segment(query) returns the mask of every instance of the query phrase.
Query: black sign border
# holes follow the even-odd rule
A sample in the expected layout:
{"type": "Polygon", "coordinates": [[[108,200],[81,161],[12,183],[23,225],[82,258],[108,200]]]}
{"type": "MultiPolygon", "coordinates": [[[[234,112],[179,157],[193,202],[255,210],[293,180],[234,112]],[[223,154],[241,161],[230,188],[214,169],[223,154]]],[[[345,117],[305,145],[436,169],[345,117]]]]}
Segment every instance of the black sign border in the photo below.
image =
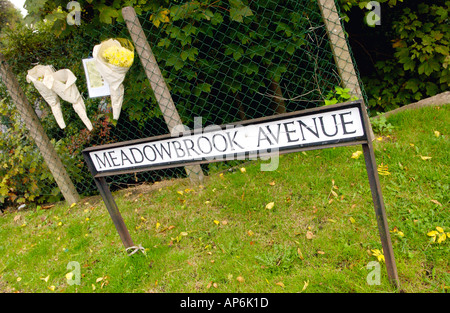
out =
{"type": "MultiPolygon", "coordinates": [[[[95,177],[103,177],[141,172],[171,168],[183,166],[212,163],[235,159],[244,159],[254,155],[259,157],[270,156],[270,153],[262,153],[258,150],[241,153],[232,153],[224,154],[213,159],[208,159],[204,157],[191,160],[186,160],[167,162],[163,164],[135,166],[124,169],[115,169],[98,172],[95,167],[89,153],[104,150],[160,141],[172,138],[178,138],[197,134],[199,130],[185,130],[183,135],[174,137],[169,134],[103,145],[86,148],[82,152],[91,173],[95,177]]],[[[202,129],[201,132],[206,133],[220,130],[226,130],[231,126],[248,126],[287,119],[314,115],[318,113],[326,113],[332,111],[342,110],[354,108],[358,108],[363,127],[364,134],[361,136],[350,138],[323,141],[314,143],[299,144],[287,147],[282,147],[274,151],[279,154],[284,154],[310,150],[315,150],[336,147],[362,144],[367,141],[367,129],[363,111],[365,108],[361,101],[349,102],[304,110],[249,120],[217,126],[213,129],[202,129]]]]}

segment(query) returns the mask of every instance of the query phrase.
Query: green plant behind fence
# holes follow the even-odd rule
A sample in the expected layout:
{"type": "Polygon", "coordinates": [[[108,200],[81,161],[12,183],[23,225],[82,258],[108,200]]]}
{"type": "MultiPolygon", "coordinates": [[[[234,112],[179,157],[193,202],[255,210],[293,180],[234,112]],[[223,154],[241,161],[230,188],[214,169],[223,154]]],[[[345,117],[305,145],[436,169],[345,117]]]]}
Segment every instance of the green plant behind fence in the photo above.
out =
{"type": "MultiPolygon", "coordinates": [[[[227,1],[179,1],[145,12],[139,12],[139,21],[159,65],[183,124],[193,129],[195,117],[202,117],[202,126],[224,124],[323,105],[341,83],[329,42],[326,28],[316,0],[277,1],[271,0],[249,1],[231,0],[227,1]]],[[[63,158],[77,171],[68,170],[79,193],[86,195],[95,193],[95,187],[82,158],[81,151],[89,146],[167,134],[168,129],[136,51],[135,60],[124,81],[125,93],[121,114],[118,122],[112,119],[109,97],[89,99],[81,59],[91,57],[93,46],[106,39],[119,37],[131,39],[125,23],[103,18],[96,28],[83,12],[80,26],[65,25],[66,29],[60,37],[55,37],[50,29],[56,24],[37,24],[37,32],[24,27],[10,35],[12,42],[1,50],[13,67],[22,88],[30,102],[42,111],[41,122],[50,138],[68,152],[63,158]],[[59,129],[49,108],[31,84],[25,82],[26,71],[36,64],[54,65],[55,69],[69,68],[77,77],[77,87],[83,93],[88,115],[95,129],[89,132],[75,113],[69,103],[62,102],[64,116],[67,126],[64,130],[59,129]]],[[[187,175],[181,168],[116,177],[111,181],[114,187],[145,182],[150,182],[169,177],[183,177],[187,175]]],[[[202,166],[204,172],[223,167],[213,164],[202,166]]]]}

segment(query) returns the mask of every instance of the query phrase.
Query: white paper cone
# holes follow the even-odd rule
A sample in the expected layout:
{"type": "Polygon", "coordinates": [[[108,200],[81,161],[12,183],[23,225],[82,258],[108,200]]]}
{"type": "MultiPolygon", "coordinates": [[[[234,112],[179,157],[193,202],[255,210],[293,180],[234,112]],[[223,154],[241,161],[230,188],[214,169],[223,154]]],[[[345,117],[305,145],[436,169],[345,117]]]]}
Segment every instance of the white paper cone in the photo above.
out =
{"type": "Polygon", "coordinates": [[[83,101],[82,99],[81,102],[78,102],[72,105],[75,111],[86,126],[89,131],[91,131],[93,128],[92,124],[89,119],[87,115],[85,105],[83,101]]]}
{"type": "Polygon", "coordinates": [[[74,109],[83,122],[89,130],[92,130],[92,125],[86,114],[86,108],[84,102],[78,89],[76,85],[75,86],[76,79],[75,75],[71,71],[67,69],[62,69],[48,76],[44,79],[44,83],[47,87],[51,89],[64,100],[72,104],[74,109]]]}
{"type": "Polygon", "coordinates": [[[26,79],[28,83],[32,83],[50,107],[55,118],[60,128],[63,129],[66,127],[61,110],[60,101],[57,94],[45,85],[43,81],[50,75],[51,76],[54,72],[51,66],[45,65],[38,65],[33,68],[29,70],[26,79]],[[42,81],[38,79],[41,77],[42,81]]]}
{"type": "Polygon", "coordinates": [[[118,41],[113,39],[110,39],[105,41],[98,45],[94,46],[93,53],[93,57],[96,62],[97,68],[105,80],[109,84],[111,95],[111,101],[113,112],[113,117],[116,121],[119,117],[123,101],[124,89],[122,84],[127,72],[129,69],[129,67],[121,67],[113,65],[107,62],[102,56],[105,49],[112,46],[122,46],[118,41]]]}

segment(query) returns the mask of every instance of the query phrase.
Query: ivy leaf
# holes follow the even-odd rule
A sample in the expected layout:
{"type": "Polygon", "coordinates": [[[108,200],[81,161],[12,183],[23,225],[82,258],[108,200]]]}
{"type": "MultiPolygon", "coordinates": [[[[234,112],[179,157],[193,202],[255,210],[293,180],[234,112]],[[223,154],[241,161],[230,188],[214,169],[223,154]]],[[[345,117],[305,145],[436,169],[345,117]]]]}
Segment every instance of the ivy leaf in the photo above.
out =
{"type": "Polygon", "coordinates": [[[117,10],[111,7],[105,6],[103,6],[103,7],[99,9],[100,13],[99,18],[102,23],[110,24],[112,23],[112,19],[115,18],[119,17],[119,14],[117,10]]]}
{"type": "Polygon", "coordinates": [[[238,0],[230,0],[229,2],[231,7],[230,12],[230,16],[231,20],[242,23],[244,17],[248,17],[253,15],[253,13],[251,9],[247,6],[242,3],[242,1],[238,0]]]}
{"type": "Polygon", "coordinates": [[[296,49],[296,45],[292,43],[289,43],[287,47],[286,46],[286,51],[291,55],[293,55],[294,54],[296,49]]]}
{"type": "Polygon", "coordinates": [[[181,53],[181,57],[183,61],[186,61],[188,59],[191,61],[195,61],[198,54],[198,49],[196,48],[192,48],[185,50],[181,53]]]}
{"type": "Polygon", "coordinates": [[[223,22],[223,18],[221,14],[216,12],[211,19],[211,23],[214,27],[215,26],[223,22]]]}
{"type": "Polygon", "coordinates": [[[158,43],[157,46],[159,47],[163,47],[167,48],[169,47],[171,43],[170,39],[166,38],[162,38],[158,43]]]}
{"type": "Polygon", "coordinates": [[[173,66],[177,71],[184,67],[184,63],[180,57],[174,55],[167,59],[166,64],[168,66],[173,66]]]}
{"type": "Polygon", "coordinates": [[[211,92],[211,85],[207,83],[202,83],[195,87],[193,91],[193,94],[198,97],[202,92],[209,93],[211,92]]]}
{"type": "Polygon", "coordinates": [[[168,15],[170,14],[170,10],[168,9],[164,9],[160,11],[156,14],[157,15],[153,14],[150,17],[150,21],[158,28],[161,22],[164,23],[166,23],[170,22],[169,16],[168,15]]]}

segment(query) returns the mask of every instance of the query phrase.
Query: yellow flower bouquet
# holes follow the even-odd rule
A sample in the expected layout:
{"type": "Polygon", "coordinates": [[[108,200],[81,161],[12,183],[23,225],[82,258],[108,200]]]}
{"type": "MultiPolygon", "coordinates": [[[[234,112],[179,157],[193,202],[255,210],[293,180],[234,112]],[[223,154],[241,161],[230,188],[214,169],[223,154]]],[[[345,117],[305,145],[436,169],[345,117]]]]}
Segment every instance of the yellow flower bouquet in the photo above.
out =
{"type": "Polygon", "coordinates": [[[134,57],[134,48],[128,39],[118,38],[116,39],[109,39],[95,46],[93,50],[93,58],[95,59],[98,70],[110,87],[111,99],[111,103],[113,111],[113,117],[116,121],[119,118],[123,101],[124,90],[123,83],[126,74],[133,63],[134,57]]]}

